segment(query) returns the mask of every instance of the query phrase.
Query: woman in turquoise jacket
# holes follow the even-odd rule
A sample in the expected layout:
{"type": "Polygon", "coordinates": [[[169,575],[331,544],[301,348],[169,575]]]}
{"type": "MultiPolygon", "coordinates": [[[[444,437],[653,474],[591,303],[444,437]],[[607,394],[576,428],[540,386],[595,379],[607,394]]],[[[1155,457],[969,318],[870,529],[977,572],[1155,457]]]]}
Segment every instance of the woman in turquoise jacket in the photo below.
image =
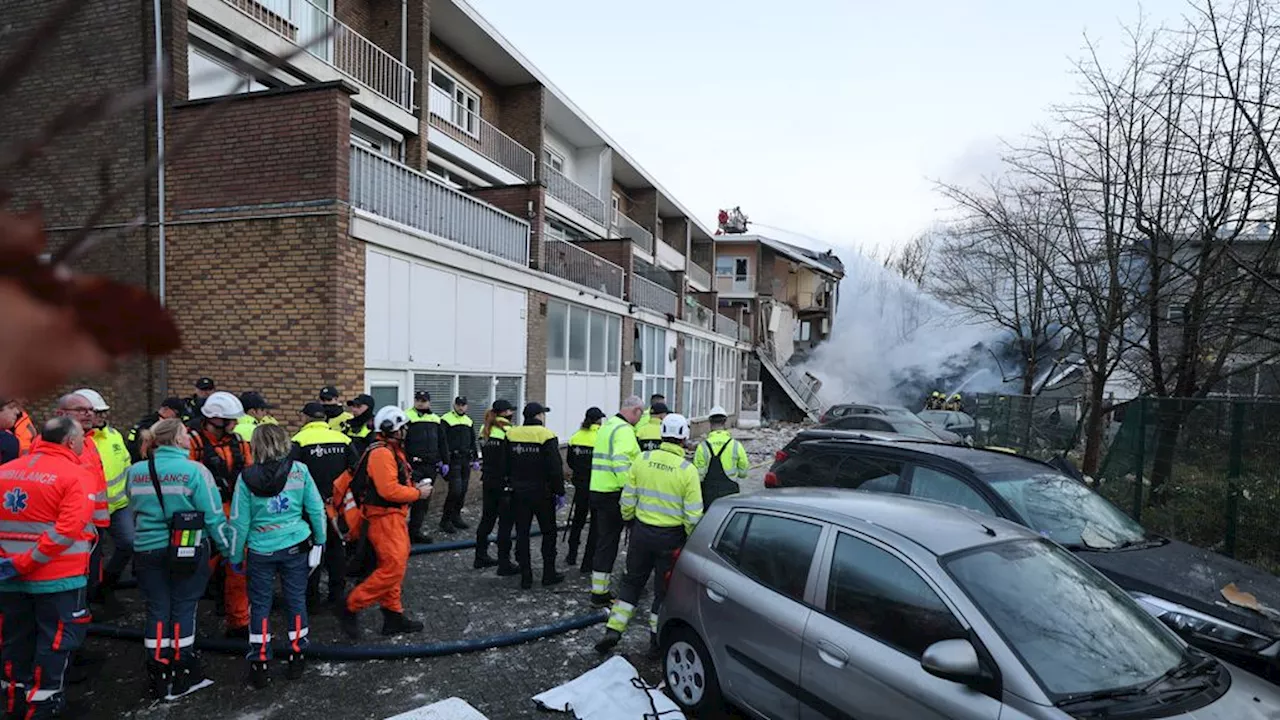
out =
{"type": "Polygon", "coordinates": [[[135,521],[134,570],[146,607],[144,638],[151,692],[158,699],[173,699],[212,684],[205,676],[194,645],[197,602],[204,594],[210,575],[210,538],[219,552],[226,553],[235,542],[225,519],[217,487],[208,469],[189,459],[190,436],[179,418],[161,420],[142,433],[140,453],[144,459],[126,470],[126,490],[135,521]],[[207,537],[199,539],[194,562],[187,563],[187,573],[170,567],[170,522],[175,512],[202,511],[207,537]],[[156,478],[153,482],[151,466],[153,460],[156,478]],[[156,483],[160,484],[161,494],[157,496],[156,483]]]}
{"type": "Polygon", "coordinates": [[[326,540],[326,517],[322,499],[306,464],[292,460],[290,435],[279,425],[260,425],[254,431],[251,443],[255,464],[244,469],[237,483],[231,505],[230,524],[237,540],[230,555],[233,567],[243,572],[247,566],[250,606],[250,681],[259,689],[270,683],[269,662],[272,657],[269,621],[273,600],[275,577],[280,577],[289,620],[287,632],[290,643],[288,678],[300,678],[305,666],[304,650],[307,644],[308,624],[306,593],[309,572],[319,564],[320,554],[326,540]]]}

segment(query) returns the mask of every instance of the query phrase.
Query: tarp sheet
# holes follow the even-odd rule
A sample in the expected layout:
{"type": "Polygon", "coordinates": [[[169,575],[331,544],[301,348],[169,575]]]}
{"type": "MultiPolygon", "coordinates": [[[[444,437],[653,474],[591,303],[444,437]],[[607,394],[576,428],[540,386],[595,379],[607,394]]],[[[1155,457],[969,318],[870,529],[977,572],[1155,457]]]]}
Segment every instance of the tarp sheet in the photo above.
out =
{"type": "Polygon", "coordinates": [[[453,697],[396,715],[386,720],[489,720],[486,716],[482,714],[460,698],[453,697]]]}
{"type": "Polygon", "coordinates": [[[535,696],[533,700],[541,707],[549,710],[572,714],[576,720],[685,720],[685,716],[674,702],[659,690],[650,687],[642,680],[634,667],[622,657],[614,656],[599,666],[567,683],[535,696]]]}

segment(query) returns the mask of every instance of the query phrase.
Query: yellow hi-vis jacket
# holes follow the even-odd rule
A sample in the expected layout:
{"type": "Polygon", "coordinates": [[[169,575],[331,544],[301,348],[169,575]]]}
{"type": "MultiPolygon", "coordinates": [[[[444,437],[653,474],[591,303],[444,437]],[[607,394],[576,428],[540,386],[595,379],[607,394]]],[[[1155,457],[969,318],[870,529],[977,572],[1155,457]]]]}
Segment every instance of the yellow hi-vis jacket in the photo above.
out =
{"type": "Polygon", "coordinates": [[[751,466],[743,444],[732,437],[727,430],[717,430],[710,433],[704,442],[698,445],[694,459],[694,464],[700,476],[705,477],[711,462],[715,460],[715,456],[719,454],[722,467],[729,478],[735,480],[744,480],[751,466]],[[732,443],[731,447],[721,450],[726,443],[732,443]]]}
{"type": "Polygon", "coordinates": [[[112,426],[90,430],[89,436],[99,454],[107,485],[108,512],[113,513],[127,506],[129,501],[126,489],[126,472],[131,464],[132,460],[121,433],[112,426]]]}
{"type": "Polygon", "coordinates": [[[590,491],[608,493],[621,491],[628,480],[632,463],[641,453],[633,426],[618,414],[607,420],[599,430],[593,452],[590,491]]]}
{"type": "Polygon", "coordinates": [[[655,416],[651,416],[648,421],[642,421],[636,425],[636,437],[642,451],[655,450],[661,445],[661,427],[662,419],[655,416]]]}
{"type": "Polygon", "coordinates": [[[624,520],[635,519],[644,524],[657,527],[683,527],[687,536],[703,515],[701,483],[696,469],[686,460],[681,446],[664,442],[658,450],[643,452],[632,465],[620,498],[621,514],[624,520]]]}

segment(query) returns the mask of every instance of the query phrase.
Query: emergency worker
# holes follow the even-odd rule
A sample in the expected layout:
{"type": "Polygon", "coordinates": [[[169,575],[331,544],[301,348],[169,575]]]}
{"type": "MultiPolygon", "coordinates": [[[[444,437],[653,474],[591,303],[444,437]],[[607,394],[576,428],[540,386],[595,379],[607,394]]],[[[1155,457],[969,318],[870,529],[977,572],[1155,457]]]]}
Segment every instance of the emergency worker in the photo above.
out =
{"type": "Polygon", "coordinates": [[[665,404],[666,397],[661,393],[653,393],[650,398],[648,406],[646,406],[640,420],[634,425],[637,429],[648,424],[651,417],[651,408],[660,403],[665,404]]]}
{"type": "Polygon", "coordinates": [[[610,591],[611,576],[616,559],[623,523],[619,504],[622,490],[628,479],[631,465],[640,454],[634,427],[644,413],[644,402],[637,396],[632,395],[624,400],[618,414],[608,419],[599,430],[593,451],[591,476],[589,485],[592,520],[588,535],[587,546],[593,548],[590,600],[595,607],[609,607],[614,599],[610,591]]]}
{"type": "Polygon", "coordinates": [[[375,401],[371,395],[361,394],[347,402],[348,417],[341,422],[340,430],[352,440],[353,447],[357,455],[361,456],[372,439],[375,401]]]}
{"type": "Polygon", "coordinates": [[[21,455],[21,447],[17,438],[13,433],[16,421],[21,410],[17,404],[0,397],[0,464],[16,459],[21,455]]]}
{"type": "Polygon", "coordinates": [[[277,420],[269,414],[269,409],[275,409],[275,405],[268,403],[264,396],[257,392],[249,391],[241,394],[239,398],[245,414],[239,418],[235,426],[235,431],[245,442],[251,442],[254,429],[260,425],[273,425],[278,424],[277,420]]]}
{"type": "MultiPolygon", "coordinates": [[[[100,456],[94,443],[87,439],[79,445],[78,458],[82,468],[86,471],[88,483],[84,489],[93,502],[92,528],[85,528],[89,540],[94,541],[93,551],[90,558],[89,589],[93,590],[102,579],[102,545],[96,539],[109,528],[110,523],[105,474],[100,456]]],[[[86,434],[91,430],[95,419],[92,403],[81,394],[72,393],[59,398],[55,415],[74,419],[86,434]]]]}
{"type": "Polygon", "coordinates": [[[351,414],[346,412],[340,399],[342,393],[334,386],[324,386],[318,393],[317,397],[319,401],[325,408],[326,418],[329,422],[332,429],[341,431],[343,422],[351,418],[351,414]]]}
{"type": "Polygon", "coordinates": [[[38,434],[34,422],[21,401],[16,399],[9,399],[5,404],[16,406],[17,412],[11,431],[19,441],[19,454],[25,454],[29,452],[30,448],[38,434]]]}
{"type": "Polygon", "coordinates": [[[134,463],[144,459],[141,452],[141,443],[143,432],[148,430],[160,420],[174,418],[182,419],[182,415],[185,409],[185,402],[179,397],[169,397],[161,403],[157,410],[141,418],[128,432],[125,436],[126,446],[134,463]]]}
{"type": "Polygon", "coordinates": [[[471,526],[462,520],[461,512],[465,501],[471,472],[480,470],[476,436],[472,419],[467,415],[468,403],[466,396],[459,396],[454,399],[453,407],[442,419],[446,434],[446,441],[450,451],[447,495],[443,505],[439,530],[450,535],[457,530],[467,530],[471,526]]]}
{"type": "MultiPolygon", "coordinates": [[[[605,416],[599,408],[593,406],[587,410],[579,429],[570,437],[567,458],[574,492],[569,515],[568,541],[569,549],[565,564],[572,566],[578,564],[578,551],[582,531],[588,519],[590,507],[589,496],[592,457],[600,425],[605,416]]],[[[583,553],[580,571],[584,573],[590,572],[593,549],[589,542],[583,553]]]]}
{"type": "MultiPolygon", "coordinates": [[[[202,421],[199,430],[191,432],[190,458],[201,463],[210,471],[219,490],[225,515],[230,515],[230,506],[237,480],[244,469],[252,463],[251,447],[234,430],[235,424],[244,413],[240,400],[228,392],[217,391],[209,395],[201,406],[202,421]]],[[[225,615],[226,637],[231,638],[247,638],[249,634],[249,610],[246,581],[244,573],[230,572],[228,559],[224,555],[221,567],[223,588],[222,601],[225,615]]]]}
{"type": "Polygon", "coordinates": [[[379,604],[383,616],[382,635],[389,635],[420,632],[425,625],[406,617],[402,603],[402,586],[410,551],[406,518],[411,504],[430,495],[432,491],[430,479],[415,485],[402,444],[409,418],[398,408],[388,405],[375,414],[376,435],[361,460],[352,482],[352,492],[357,495],[365,520],[364,531],[376,554],[377,565],[373,572],[348,594],[339,616],[341,629],[351,640],[359,639],[358,613],[375,604],[379,604]]]}
{"type": "Polygon", "coordinates": [[[668,406],[663,402],[657,402],[650,407],[647,413],[647,421],[643,416],[636,428],[636,435],[639,446],[642,452],[657,449],[661,444],[661,422],[670,412],[668,406]]]}
{"type": "Polygon", "coordinates": [[[206,377],[201,377],[194,384],[194,393],[184,400],[183,419],[191,429],[198,430],[203,418],[201,411],[204,403],[210,395],[217,391],[216,384],[212,378],[206,377]]]}
{"type": "MultiPolygon", "coordinates": [[[[448,476],[450,468],[448,464],[449,454],[445,433],[440,417],[432,411],[430,393],[426,391],[415,391],[413,407],[406,411],[409,424],[406,430],[405,449],[416,481],[448,476]]],[[[409,522],[410,543],[430,544],[434,539],[424,534],[423,527],[426,522],[429,500],[425,499],[414,503],[410,511],[409,522]]]]}
{"type": "MultiPolygon", "coordinates": [[[[322,500],[327,504],[331,500],[335,481],[347,470],[354,471],[358,460],[349,437],[329,427],[325,406],[318,402],[309,402],[300,411],[305,423],[299,432],[293,436],[295,458],[307,466],[322,500]]],[[[341,532],[331,525],[326,533],[323,555],[323,566],[328,579],[327,597],[329,604],[338,605],[345,596],[346,553],[341,532]]],[[[317,569],[308,577],[308,598],[318,598],[321,572],[317,569]]]]}
{"type": "Polygon", "coordinates": [[[84,528],[92,521],[93,503],[83,490],[90,481],[79,459],[85,439],[83,429],[69,416],[58,416],[46,422],[28,455],[0,466],[0,618],[0,664],[3,668],[0,687],[7,717],[40,720],[64,715],[64,677],[73,651],[83,642],[90,616],[84,599],[91,540],[84,535],[84,528]]]}
{"type": "Polygon", "coordinates": [[[556,510],[564,503],[564,474],[557,435],[544,425],[549,409],[537,402],[530,402],[522,409],[523,425],[507,429],[507,464],[512,492],[512,505],[516,538],[516,561],[520,568],[522,589],[530,589],[533,583],[530,551],[531,523],[536,517],[541,535],[541,549],[543,568],[541,582],[544,587],[563,582],[564,575],[556,571],[556,510]]]}
{"type": "Polygon", "coordinates": [[[511,502],[512,489],[507,466],[507,435],[515,409],[506,399],[497,399],[487,413],[480,434],[482,465],[482,513],[477,526],[475,559],[472,566],[477,570],[498,565],[497,575],[504,576],[519,574],[519,569],[511,559],[511,542],[514,519],[511,502]],[[498,530],[498,559],[488,556],[489,536],[496,523],[498,530]]]}
{"type": "Polygon", "coordinates": [[[108,531],[114,546],[113,551],[103,570],[103,577],[94,601],[106,601],[133,557],[134,531],[134,518],[129,508],[126,487],[126,472],[132,463],[124,438],[108,421],[109,406],[101,394],[92,389],[82,388],[75,392],[90,401],[94,411],[92,429],[88,430],[87,441],[92,442],[100,457],[106,482],[107,503],[110,516],[108,531]]]}
{"type": "Polygon", "coordinates": [[[631,618],[645,583],[653,574],[653,599],[648,620],[650,653],[658,651],[658,616],[666,591],[665,575],[673,568],[676,553],[703,515],[701,488],[697,472],[685,458],[685,449],[690,433],[688,421],[681,415],[671,414],[664,419],[661,430],[662,444],[658,450],[644,452],[632,466],[621,496],[621,513],[624,521],[636,521],[629,536],[625,574],[608,620],[604,637],[594,646],[598,652],[605,653],[617,645],[631,618]]]}
{"type": "Polygon", "coordinates": [[[717,406],[710,411],[710,431],[706,439],[698,445],[693,462],[702,480],[702,496],[705,506],[709,507],[715,499],[740,492],[739,482],[746,479],[751,465],[743,444],[734,439],[726,428],[727,414],[723,407],[717,406]]]}

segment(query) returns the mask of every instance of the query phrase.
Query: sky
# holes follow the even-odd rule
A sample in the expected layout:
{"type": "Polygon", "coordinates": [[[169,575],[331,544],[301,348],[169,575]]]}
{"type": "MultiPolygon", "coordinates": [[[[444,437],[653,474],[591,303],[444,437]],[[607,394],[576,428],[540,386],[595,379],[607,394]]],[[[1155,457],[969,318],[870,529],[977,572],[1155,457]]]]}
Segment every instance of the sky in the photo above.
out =
{"type": "Polygon", "coordinates": [[[815,239],[814,245],[887,249],[907,241],[945,216],[947,205],[934,190],[936,182],[975,182],[997,170],[1000,150],[1048,121],[1053,104],[1069,101],[1077,86],[1071,64],[1082,55],[1086,35],[1104,48],[1104,57],[1120,59],[1126,26],[1172,22],[1188,10],[1185,0],[946,0],[666,0],[468,0],[648,172],[710,228],[720,207],[741,206],[763,233],[777,227],[815,239]]]}

